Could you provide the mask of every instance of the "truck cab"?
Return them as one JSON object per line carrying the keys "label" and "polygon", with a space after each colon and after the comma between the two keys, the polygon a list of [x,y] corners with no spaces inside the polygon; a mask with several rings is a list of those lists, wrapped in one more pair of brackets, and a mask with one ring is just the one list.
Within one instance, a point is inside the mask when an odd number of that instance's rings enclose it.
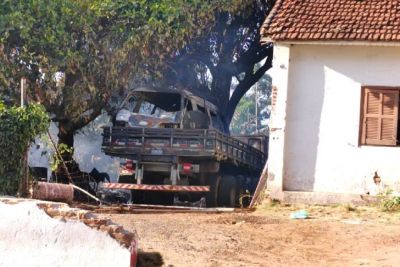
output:
{"label": "truck cab", "polygon": [[208,129],[213,128],[221,130],[221,119],[217,116],[218,112],[217,107],[209,101],[194,95],[188,91],[184,90],[180,91],[173,89],[160,89],[138,88],[131,92],[124,100],[118,109],[114,122],[114,126],[123,126],[153,128],[169,128],[192,129]]}

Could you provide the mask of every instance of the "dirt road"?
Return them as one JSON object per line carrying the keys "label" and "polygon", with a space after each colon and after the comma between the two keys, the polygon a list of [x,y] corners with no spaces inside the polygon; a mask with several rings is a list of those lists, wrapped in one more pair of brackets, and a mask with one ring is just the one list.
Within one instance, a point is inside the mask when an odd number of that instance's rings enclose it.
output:
{"label": "dirt road", "polygon": [[325,208],[321,207],[306,207],[312,218],[304,220],[290,220],[289,215],[292,211],[303,207],[292,207],[272,207],[263,208],[254,213],[232,214],[151,214],[107,215],[112,220],[123,225],[128,229],[136,229],[140,238],[140,266],[400,266],[400,219],[399,214],[385,214],[369,208],[359,208],[355,209],[348,207]]}

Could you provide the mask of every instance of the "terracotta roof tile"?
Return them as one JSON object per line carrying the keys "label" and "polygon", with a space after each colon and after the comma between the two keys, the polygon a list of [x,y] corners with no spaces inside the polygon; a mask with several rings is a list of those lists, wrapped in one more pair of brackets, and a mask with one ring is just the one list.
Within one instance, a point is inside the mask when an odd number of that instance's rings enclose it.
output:
{"label": "terracotta roof tile", "polygon": [[275,41],[289,41],[330,40],[347,41],[351,40],[360,41],[400,41],[400,0],[276,0],[275,5],[263,25],[261,31],[261,35],[265,38]]}

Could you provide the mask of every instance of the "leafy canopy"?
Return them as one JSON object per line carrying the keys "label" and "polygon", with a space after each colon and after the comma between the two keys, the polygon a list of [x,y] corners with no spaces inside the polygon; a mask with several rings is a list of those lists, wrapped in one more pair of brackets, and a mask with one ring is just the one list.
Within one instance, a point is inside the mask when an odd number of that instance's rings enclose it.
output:
{"label": "leafy canopy", "polygon": [[111,91],[128,87],[128,82],[133,76],[158,75],[165,66],[163,62],[165,58],[174,56],[174,52],[183,47],[191,40],[206,33],[215,21],[214,13],[220,10],[235,12],[247,5],[245,0],[122,0],[18,0],[2,0],[0,4],[0,89],[11,95],[17,91],[20,77],[25,76],[29,81],[31,97],[42,102],[48,111],[53,112],[59,120],[70,120],[78,122],[83,116],[98,110],[98,105],[103,107]]}

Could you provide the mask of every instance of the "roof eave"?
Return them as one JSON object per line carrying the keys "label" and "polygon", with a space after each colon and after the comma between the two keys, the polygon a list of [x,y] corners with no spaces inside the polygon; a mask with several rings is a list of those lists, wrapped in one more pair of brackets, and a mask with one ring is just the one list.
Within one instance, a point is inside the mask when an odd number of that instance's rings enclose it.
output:
{"label": "roof eave", "polygon": [[295,44],[300,45],[298,44],[305,45],[336,45],[363,46],[400,46],[400,41],[373,41],[359,40],[361,41],[353,40],[299,40],[275,40],[267,36],[264,36],[261,40],[262,43],[271,43],[276,44],[278,43],[288,45],[292,45],[290,44],[297,45]]}

